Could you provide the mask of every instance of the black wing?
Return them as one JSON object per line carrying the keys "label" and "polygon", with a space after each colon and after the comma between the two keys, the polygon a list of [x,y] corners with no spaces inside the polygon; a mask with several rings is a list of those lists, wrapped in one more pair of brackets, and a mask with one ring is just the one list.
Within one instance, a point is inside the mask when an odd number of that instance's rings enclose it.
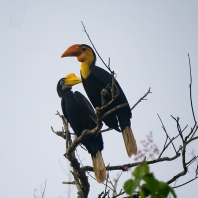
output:
{"label": "black wing", "polygon": [[[96,124],[94,120],[96,120],[96,116],[93,108],[89,101],[87,100],[85,96],[80,93],[81,92],[76,91],[75,93],[74,91],[74,97],[80,108],[84,117],[85,118],[87,123],[88,129],[92,129],[95,128]],[[83,140],[83,143],[87,149],[90,154],[95,157],[97,152],[103,150],[103,142],[102,135],[100,132],[97,137],[93,136],[89,137],[89,139]]]}
{"label": "black wing", "polygon": [[64,98],[61,98],[61,105],[62,111],[64,116],[67,120],[69,123],[69,119],[66,111],[65,102]]}
{"label": "black wing", "polygon": [[89,122],[89,129],[93,129],[96,125],[95,121],[93,120],[96,120],[96,116],[93,108],[89,101],[88,101],[84,95],[77,91],[75,92],[74,93],[74,97],[80,108],[83,113],[83,115],[87,121],[88,124]]}

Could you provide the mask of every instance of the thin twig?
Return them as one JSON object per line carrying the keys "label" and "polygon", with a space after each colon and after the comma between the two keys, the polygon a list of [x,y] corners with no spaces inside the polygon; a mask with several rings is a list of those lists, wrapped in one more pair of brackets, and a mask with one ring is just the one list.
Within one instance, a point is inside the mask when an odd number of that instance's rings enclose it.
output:
{"label": "thin twig", "polygon": [[176,175],[174,176],[168,181],[166,182],[169,184],[175,181],[180,177],[185,175],[187,173],[188,169],[188,168],[186,164],[186,150],[187,142],[187,138],[184,139],[182,134],[180,125],[179,121],[179,117],[176,118],[171,115],[172,118],[176,121],[178,132],[181,138],[183,145],[181,151],[182,149],[182,161],[183,171],[182,171]]}
{"label": "thin twig", "polygon": [[190,166],[195,160],[196,162],[196,160],[198,157],[198,156],[194,156],[191,160],[188,160],[190,161],[186,163],[186,166]]}
{"label": "thin twig", "polygon": [[145,98],[149,93],[153,93],[150,91],[151,89],[150,87],[148,90],[144,95],[144,96],[141,97],[131,108],[132,111],[142,100],[147,100]]}
{"label": "thin twig", "polygon": [[120,193],[112,197],[112,198],[116,198],[126,193],[121,191]]}
{"label": "thin twig", "polygon": [[[80,163],[83,168],[83,164],[81,159],[80,161],[80,157],[77,151],[77,150],[76,148],[77,157],[80,162]],[[87,173],[90,177],[96,181],[96,180],[88,171]],[[108,186],[107,183],[105,185],[104,183],[102,184],[109,187],[107,188],[110,188],[112,191],[113,189]],[[108,180],[108,174],[107,177],[106,182]],[[106,187],[105,188],[106,190]],[[105,190],[105,192],[106,192],[106,191]]]}
{"label": "thin twig", "polygon": [[198,177],[196,177],[180,185],[176,186],[172,187],[174,188],[177,188],[185,185],[193,181],[198,178]]}
{"label": "thin twig", "polygon": [[35,194],[37,190],[36,188],[34,191],[34,198],[37,198]]}
{"label": "thin twig", "polygon": [[190,86],[189,84],[190,90],[190,100],[191,106],[193,117],[195,123],[197,123],[195,116],[193,105],[192,98],[192,88],[191,90],[192,84],[192,79],[191,66],[190,57],[188,52],[189,65],[190,71]]}
{"label": "thin twig", "polygon": [[[121,172],[118,176],[118,178],[114,180],[115,182],[113,186],[114,190],[113,195],[114,196],[118,193],[116,192],[117,184],[123,172],[122,170]],[[122,189],[121,190],[122,192]]]}
{"label": "thin twig", "polygon": [[195,171],[196,175],[195,177],[197,177],[198,175],[198,164],[197,162],[197,167]]}
{"label": "thin twig", "polygon": [[[170,142],[172,145],[174,149],[175,153],[177,153],[176,149],[173,143],[173,142],[169,136],[164,125],[160,116],[158,115],[160,114],[157,114],[160,121],[162,125],[162,127],[164,131],[165,132],[167,137],[170,141]],[[158,158],[160,158],[165,150],[166,150],[169,145],[168,143],[166,146],[167,138],[164,145],[164,147]]]}
{"label": "thin twig", "polygon": [[99,133],[101,133],[107,132],[114,129],[111,128],[106,128],[108,129],[100,130]]}
{"label": "thin twig", "polygon": [[53,127],[51,125],[51,129],[53,133],[63,138],[64,139],[66,139],[65,132],[61,131],[54,131]]}
{"label": "thin twig", "polygon": [[[107,69],[112,73],[112,70],[111,72],[110,66],[107,65],[102,58],[96,49],[88,33],[87,32],[85,27],[82,21],[81,22],[84,29],[83,31],[85,32],[90,42],[96,53]],[[109,65],[110,63],[110,57],[109,59]]]}
{"label": "thin twig", "polygon": [[[105,184],[105,191],[104,191],[106,194],[106,190],[108,185],[107,184],[109,177],[109,171],[107,171],[107,176]],[[109,166],[111,164],[108,164],[108,168]]]}
{"label": "thin twig", "polygon": [[175,117],[171,115],[171,116],[176,122],[178,131],[183,143],[185,142],[185,141],[183,137],[182,131],[179,123],[180,118],[179,117],[175,118]]}
{"label": "thin twig", "polygon": [[70,184],[75,185],[77,183],[75,181],[69,182],[64,182],[63,180],[62,184]]}
{"label": "thin twig", "polygon": [[44,189],[42,194],[42,198],[44,198],[44,194],[45,192],[47,179],[46,178]]}

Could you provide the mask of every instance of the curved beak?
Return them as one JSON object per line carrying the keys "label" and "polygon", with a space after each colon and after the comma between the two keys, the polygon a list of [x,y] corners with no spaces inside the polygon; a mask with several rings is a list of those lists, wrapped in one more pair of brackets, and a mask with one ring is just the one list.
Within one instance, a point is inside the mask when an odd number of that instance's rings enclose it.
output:
{"label": "curved beak", "polygon": [[72,56],[76,56],[76,57],[80,55],[82,52],[82,50],[79,44],[75,44],[71,46],[67,49],[66,50],[62,55],[61,58],[66,57]]}
{"label": "curved beak", "polygon": [[72,86],[77,84],[82,83],[82,82],[81,78],[77,77],[74,73],[72,73],[65,76],[65,85],[68,86]]}

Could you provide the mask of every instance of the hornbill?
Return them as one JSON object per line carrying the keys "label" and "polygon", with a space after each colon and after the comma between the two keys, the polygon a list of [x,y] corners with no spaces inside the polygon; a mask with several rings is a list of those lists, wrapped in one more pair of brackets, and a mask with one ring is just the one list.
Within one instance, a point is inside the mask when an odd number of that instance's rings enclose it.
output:
{"label": "hornbill", "polygon": [[[85,90],[91,102],[95,108],[102,106],[101,97],[101,91],[109,85],[112,86],[112,75],[105,70],[95,65],[96,61],[96,55],[92,48],[85,44],[76,44],[71,46],[63,53],[61,57],[76,56],[78,61],[80,62],[80,70],[82,82]],[[115,111],[108,115],[103,119],[104,123],[109,127],[119,131],[121,127],[121,129],[124,141],[128,156],[131,157],[132,155],[137,153],[137,148],[136,141],[132,132],[130,119],[132,115],[129,104],[128,105]],[[119,105],[124,103],[128,103],[127,99],[122,89],[115,78],[115,84],[119,91],[119,94],[112,104],[107,107],[103,112],[104,113],[113,108]],[[110,101],[112,96],[110,90],[108,90],[108,101]],[[119,121],[119,126],[117,125]]]}
{"label": "hornbill", "polygon": [[[96,119],[96,116],[93,109],[91,105],[84,95],[77,91],[73,92],[71,90],[73,85],[77,84],[82,82],[81,78],[77,77],[75,74],[71,73],[66,76],[58,81],[57,88],[57,92],[59,96],[61,98],[61,103],[62,111],[65,117],[68,121],[76,136],[80,136],[84,129],[92,129],[96,127],[96,122],[92,119]],[[93,167],[95,175],[96,180],[100,183],[102,183],[106,178],[106,170],[104,162],[102,157],[101,152],[103,149],[103,143],[102,134],[100,133],[96,136],[92,135],[87,139],[83,139],[81,143],[85,146],[89,153],[91,154]]]}

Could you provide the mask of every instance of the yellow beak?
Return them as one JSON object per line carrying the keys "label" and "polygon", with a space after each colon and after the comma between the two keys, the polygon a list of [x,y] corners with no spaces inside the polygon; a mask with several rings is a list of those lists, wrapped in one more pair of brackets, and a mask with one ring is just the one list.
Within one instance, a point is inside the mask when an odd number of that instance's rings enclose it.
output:
{"label": "yellow beak", "polygon": [[68,86],[72,86],[77,84],[82,83],[82,82],[81,78],[77,77],[74,73],[72,73],[65,76],[65,85]]}

